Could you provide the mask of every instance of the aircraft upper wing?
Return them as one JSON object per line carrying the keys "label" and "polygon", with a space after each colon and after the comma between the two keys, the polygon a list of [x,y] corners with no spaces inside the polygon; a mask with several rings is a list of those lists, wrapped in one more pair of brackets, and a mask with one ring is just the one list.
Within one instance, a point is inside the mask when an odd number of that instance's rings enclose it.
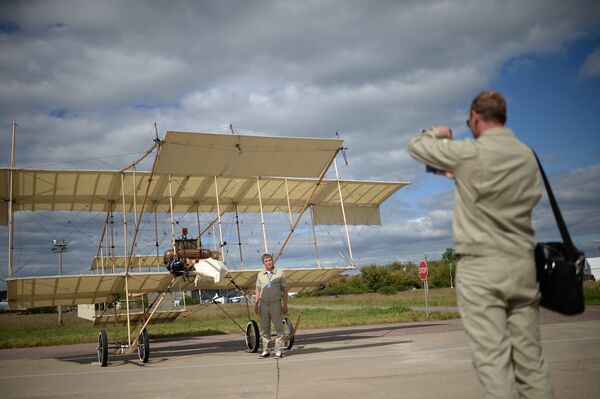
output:
{"label": "aircraft upper wing", "polygon": [[[14,169],[13,202],[15,211],[87,211],[106,212],[110,210],[122,212],[124,191],[126,212],[133,212],[135,203],[140,204],[146,191],[150,172],[138,172],[23,169]],[[262,177],[258,180],[253,177],[175,176],[171,176],[174,212],[217,212],[217,191],[221,212],[233,212],[237,206],[237,212],[259,212],[258,187],[259,183],[264,212],[288,212],[288,200],[292,212],[299,212],[318,180],[311,178],[294,178]],[[409,182],[393,182],[340,180],[343,197],[347,223],[361,225],[380,224],[379,205]],[[316,224],[343,224],[337,180],[323,180],[313,198]],[[167,212],[169,208],[169,175],[157,175],[153,177],[145,212]],[[0,171],[0,225],[6,225],[8,219],[9,181],[10,170],[5,168]]]}
{"label": "aircraft upper wing", "polygon": [[[7,279],[8,300],[11,308],[15,309],[23,307],[29,308],[49,306],[106,303],[110,303],[125,296],[125,273],[120,273],[110,274],[78,275],[18,278]],[[230,281],[232,280],[241,288],[247,290],[254,290],[258,270],[229,271],[229,277],[218,283],[209,278],[200,278],[196,285],[193,277],[178,277],[172,291],[208,290],[228,288],[234,289],[235,285]],[[316,290],[322,285],[344,272],[348,268],[283,268],[288,281],[288,289],[300,292],[308,292]],[[169,272],[131,272],[127,282],[130,293],[143,293],[162,292],[167,288],[173,277]]]}
{"label": "aircraft upper wing", "polygon": [[237,177],[260,176],[315,177],[319,177],[335,156],[342,143],[340,139],[309,138],[203,133],[167,131],[162,144],[156,170],[158,174],[167,174],[185,176],[226,176]]}

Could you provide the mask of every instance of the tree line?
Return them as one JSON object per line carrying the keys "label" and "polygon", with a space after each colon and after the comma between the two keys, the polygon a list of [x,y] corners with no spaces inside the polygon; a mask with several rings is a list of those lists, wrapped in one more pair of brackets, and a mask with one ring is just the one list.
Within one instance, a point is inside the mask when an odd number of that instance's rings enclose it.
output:
{"label": "tree line", "polygon": [[[394,294],[400,291],[410,290],[423,287],[423,281],[419,279],[418,263],[412,262],[395,262],[383,266],[371,265],[361,267],[359,275],[341,276],[331,281],[322,289],[311,295],[342,295],[371,293]],[[430,288],[450,287],[454,283],[456,266],[456,257],[454,249],[448,247],[440,260],[427,261],[428,269],[428,284]]]}

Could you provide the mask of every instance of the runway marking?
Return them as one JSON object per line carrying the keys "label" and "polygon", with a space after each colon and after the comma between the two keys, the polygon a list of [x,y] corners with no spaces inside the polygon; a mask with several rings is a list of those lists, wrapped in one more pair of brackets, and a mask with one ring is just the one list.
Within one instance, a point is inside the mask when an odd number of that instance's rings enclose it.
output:
{"label": "runway marking", "polygon": [[[0,376],[0,381],[5,380],[27,378],[42,378],[62,376],[70,376],[119,373],[160,371],[169,370],[182,370],[233,367],[238,366],[271,366],[270,362],[244,361],[246,362],[238,362],[218,364],[206,364],[182,366],[158,366],[154,367],[150,364],[147,364],[143,367],[138,367],[124,370],[123,367],[105,368],[89,371],[79,371],[56,373],[43,373],[15,375],[4,375]],[[311,357],[296,358],[292,355],[285,358],[284,363],[300,363],[320,361],[337,361],[347,359],[368,358],[397,357],[401,355],[398,351],[386,351],[385,353],[371,354],[357,354],[337,356]],[[469,346],[458,346],[450,348],[425,349],[421,350],[418,349],[413,352],[404,352],[404,359],[413,359],[419,355],[434,353],[439,353],[468,350]],[[594,336],[590,337],[568,338],[562,338],[543,340],[542,343],[570,342],[600,340],[600,336]],[[309,357],[312,353],[306,355]],[[300,352],[299,356],[303,356]]]}

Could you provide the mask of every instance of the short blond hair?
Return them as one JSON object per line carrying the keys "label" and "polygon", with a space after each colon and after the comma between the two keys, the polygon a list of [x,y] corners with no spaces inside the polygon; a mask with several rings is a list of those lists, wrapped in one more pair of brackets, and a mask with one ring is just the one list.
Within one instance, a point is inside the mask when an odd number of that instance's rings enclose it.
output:
{"label": "short blond hair", "polygon": [[484,91],[477,96],[471,103],[470,110],[475,112],[485,121],[494,121],[504,125],[507,119],[506,105],[506,101],[500,93],[493,91]]}

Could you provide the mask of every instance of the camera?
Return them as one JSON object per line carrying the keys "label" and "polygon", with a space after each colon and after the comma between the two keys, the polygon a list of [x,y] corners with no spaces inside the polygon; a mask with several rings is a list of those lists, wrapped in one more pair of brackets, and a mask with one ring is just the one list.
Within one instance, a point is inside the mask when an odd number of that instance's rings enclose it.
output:
{"label": "camera", "polygon": [[426,165],[426,172],[429,173],[443,173],[444,171],[440,169],[435,168],[429,165]]}

